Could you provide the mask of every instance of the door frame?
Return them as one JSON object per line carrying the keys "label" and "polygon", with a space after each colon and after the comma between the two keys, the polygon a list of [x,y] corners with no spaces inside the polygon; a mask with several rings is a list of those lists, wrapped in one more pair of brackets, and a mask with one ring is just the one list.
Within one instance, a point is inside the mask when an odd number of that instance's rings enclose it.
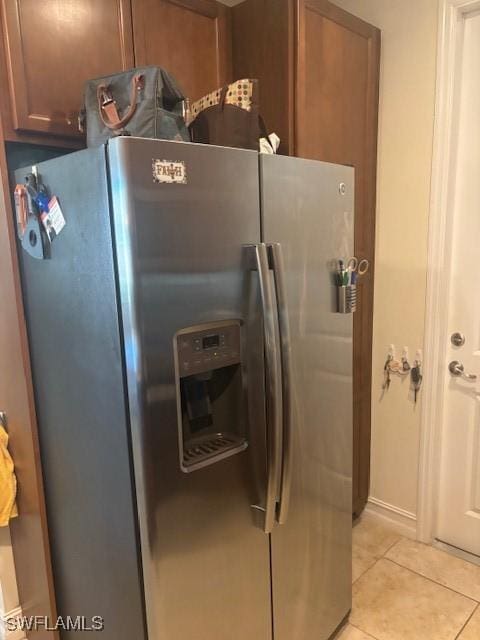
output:
{"label": "door frame", "polygon": [[439,490],[439,467],[444,411],[445,375],[444,367],[448,337],[448,319],[444,311],[449,301],[449,277],[451,264],[453,218],[450,214],[455,183],[454,178],[458,106],[458,89],[465,20],[469,14],[480,11],[480,0],[439,0],[439,21],[437,59],[437,74],[429,226],[424,353],[424,395],[421,416],[418,484],[417,539],[426,543],[432,543],[436,536]]}

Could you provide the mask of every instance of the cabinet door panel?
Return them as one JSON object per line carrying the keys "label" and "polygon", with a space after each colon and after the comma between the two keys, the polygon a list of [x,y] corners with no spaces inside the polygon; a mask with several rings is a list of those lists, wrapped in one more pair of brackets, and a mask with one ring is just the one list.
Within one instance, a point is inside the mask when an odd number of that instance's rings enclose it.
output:
{"label": "cabinet door panel", "polygon": [[172,73],[187,96],[194,100],[217,88],[231,79],[230,9],[212,0],[132,0],[136,65],[159,65]]}
{"label": "cabinet door panel", "polygon": [[82,102],[84,83],[87,79],[116,72],[133,66],[133,52],[130,2],[125,0],[2,0],[7,65],[10,89],[13,124],[15,129],[68,136],[78,136],[77,123],[78,111]]}
{"label": "cabinet door panel", "polygon": [[247,0],[233,7],[232,14],[233,48],[233,70],[236,78],[258,78],[259,85],[260,110],[269,131],[274,131],[280,138],[280,154],[294,155],[294,67],[293,63],[295,56],[293,39],[294,27],[294,8],[289,0]]}
{"label": "cabinet door panel", "polygon": [[368,499],[370,461],[371,369],[375,232],[376,180],[376,160],[380,37],[379,30],[324,0],[300,0],[298,19],[297,98],[295,155],[353,166],[355,170],[355,255],[360,259],[367,258],[370,262],[370,270],[358,283],[358,306],[354,321],[354,443],[353,512],[359,514]]}

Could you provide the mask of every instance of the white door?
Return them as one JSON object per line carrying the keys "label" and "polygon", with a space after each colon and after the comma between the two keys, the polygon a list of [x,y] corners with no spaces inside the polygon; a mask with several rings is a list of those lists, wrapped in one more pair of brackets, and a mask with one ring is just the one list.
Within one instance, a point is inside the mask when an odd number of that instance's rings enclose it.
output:
{"label": "white door", "polygon": [[[480,273],[479,269],[480,261],[480,13],[476,12],[465,17],[462,63],[459,73],[457,129],[453,133],[457,146],[453,195],[450,212],[453,217],[453,232],[451,238],[451,255],[448,333],[445,366],[445,388],[440,469],[440,484],[437,538],[451,545],[480,556]],[[476,380],[450,373],[449,364],[456,361],[463,365],[465,374],[476,376]],[[449,339],[454,332],[461,332],[466,340],[462,346],[454,346]]]}

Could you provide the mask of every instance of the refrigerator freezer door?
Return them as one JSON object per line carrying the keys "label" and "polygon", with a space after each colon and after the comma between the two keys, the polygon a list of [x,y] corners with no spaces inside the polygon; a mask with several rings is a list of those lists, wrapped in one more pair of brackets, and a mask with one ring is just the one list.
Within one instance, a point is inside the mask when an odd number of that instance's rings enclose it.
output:
{"label": "refrigerator freezer door", "polygon": [[[134,491],[130,465],[128,410],[124,392],[124,375],[110,219],[105,148],[82,150],[38,165],[38,175],[57,197],[65,216],[66,226],[52,243],[51,260],[36,260],[18,247],[33,376],[51,547],[58,614],[66,618],[101,616],[104,620],[103,640],[142,640],[146,639],[140,560],[138,548]],[[61,632],[62,640],[93,637],[97,634],[72,628]],[[23,183],[26,170],[18,169],[16,180]],[[50,632],[39,631],[32,636],[51,636]],[[30,602],[27,610],[38,605]]]}
{"label": "refrigerator freezer door", "polygon": [[[260,242],[258,156],[253,152],[197,145],[119,137],[109,143],[110,176],[127,374],[148,628],[150,640],[219,640],[270,639],[271,631],[269,539],[255,522],[259,512],[252,508],[265,494],[265,435],[263,347],[259,309],[258,274],[248,268],[245,245]],[[192,364],[196,376],[185,383],[183,401],[177,402],[174,349],[182,349],[183,330],[194,337],[185,350],[215,348],[218,335],[204,336],[202,326],[239,320],[242,339],[242,377],[247,388],[249,418],[247,432],[247,449],[186,474],[179,458],[177,407],[187,406],[183,415],[187,437],[200,437],[201,429],[215,425],[215,399],[200,396],[215,387],[202,365]],[[218,409],[223,420],[235,422],[239,412],[224,405]],[[221,387],[230,375],[228,370],[215,388]],[[185,376],[188,359],[178,363]]]}
{"label": "refrigerator freezer door", "polygon": [[351,528],[352,424],[352,315],[336,314],[336,293],[332,276],[337,258],[351,256],[353,251],[353,169],[324,163],[281,157],[265,156],[260,159],[264,242],[281,243],[283,254],[286,295],[290,327],[292,407],[293,413],[291,440],[292,447],[290,504],[284,524],[278,524],[272,534],[272,579],[275,640],[328,639],[351,608]]}

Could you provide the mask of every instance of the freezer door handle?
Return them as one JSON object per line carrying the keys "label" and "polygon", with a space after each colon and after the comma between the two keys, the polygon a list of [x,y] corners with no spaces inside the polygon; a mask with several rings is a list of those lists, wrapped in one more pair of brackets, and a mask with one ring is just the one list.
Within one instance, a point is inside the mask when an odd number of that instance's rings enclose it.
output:
{"label": "freezer door handle", "polygon": [[293,417],[292,384],[291,343],[285,277],[285,272],[282,248],[279,243],[269,244],[270,260],[273,268],[279,327],[282,380],[282,462],[279,499],[277,514],[277,519],[280,524],[285,524],[288,515],[291,487],[292,465],[292,433]]}
{"label": "freezer door handle", "polygon": [[258,271],[263,321],[266,379],[267,447],[267,474],[266,493],[264,513],[264,533],[271,533],[275,524],[277,502],[280,479],[280,467],[282,427],[282,407],[280,361],[276,336],[276,327],[275,322],[276,312],[270,273],[268,249],[266,244],[262,243],[249,247],[253,253],[253,268]]}

